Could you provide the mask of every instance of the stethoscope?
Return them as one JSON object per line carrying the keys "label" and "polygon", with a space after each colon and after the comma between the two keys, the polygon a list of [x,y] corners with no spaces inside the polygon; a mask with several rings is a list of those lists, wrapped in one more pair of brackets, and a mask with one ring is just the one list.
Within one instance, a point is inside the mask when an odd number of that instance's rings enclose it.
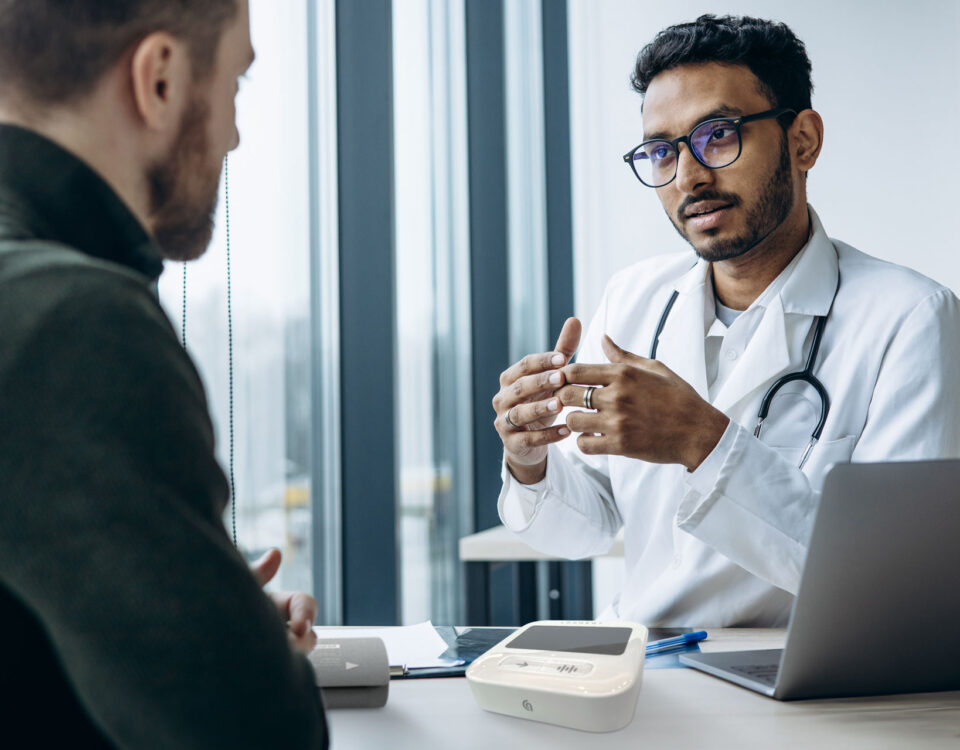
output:
{"label": "stethoscope", "polygon": [[[787,374],[776,380],[767,391],[762,400],[755,429],[754,436],[759,438],[764,421],[768,414],[772,400],[778,391],[788,383],[796,381],[806,382],[815,389],[819,396],[821,404],[820,418],[804,450],[798,468],[803,468],[812,450],[821,436],[829,411],[830,403],[828,394],[825,387],[813,372],[825,324],[833,304],[833,300],[826,316],[817,316],[814,336],[806,364],[803,370]],[[662,313],[652,341],[649,358],[655,360],[660,336],[679,293],[674,290]],[[834,302],[839,286],[839,281],[833,297]]]}

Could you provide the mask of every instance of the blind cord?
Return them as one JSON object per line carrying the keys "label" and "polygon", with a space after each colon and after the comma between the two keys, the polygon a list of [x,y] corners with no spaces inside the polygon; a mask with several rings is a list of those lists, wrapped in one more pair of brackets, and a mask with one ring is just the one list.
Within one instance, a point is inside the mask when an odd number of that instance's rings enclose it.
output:
{"label": "blind cord", "polygon": [[[226,246],[226,284],[227,306],[228,348],[229,417],[229,474],[232,529],[232,537],[234,545],[238,545],[235,492],[234,449],[234,374],[233,351],[232,314],[230,247],[229,171],[229,160],[226,156],[224,169]],[[187,290],[187,263],[184,261],[182,271],[181,345],[186,350]]]}
{"label": "blind cord", "polygon": [[232,309],[231,276],[230,213],[229,190],[229,157],[227,156],[224,163],[225,186],[225,218],[226,240],[226,284],[227,306],[228,350],[229,417],[229,474],[233,543],[238,547],[235,473],[234,461],[235,453],[234,406],[234,367],[233,344]]}
{"label": "blind cord", "polygon": [[184,349],[186,349],[186,324],[187,302],[187,263],[184,261],[182,271],[182,305],[181,328],[181,344]]}

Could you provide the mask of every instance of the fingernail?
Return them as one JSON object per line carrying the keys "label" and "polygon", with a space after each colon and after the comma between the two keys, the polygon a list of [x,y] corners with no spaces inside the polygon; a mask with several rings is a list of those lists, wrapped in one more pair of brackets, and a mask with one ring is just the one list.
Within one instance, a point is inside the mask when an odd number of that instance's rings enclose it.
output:
{"label": "fingernail", "polygon": [[551,362],[555,365],[563,365],[565,361],[565,358],[563,354],[557,353],[552,357]]}
{"label": "fingernail", "polygon": [[549,382],[556,385],[561,383],[562,379],[562,376],[560,372],[553,372],[549,377]]}
{"label": "fingernail", "polygon": [[551,411],[557,411],[559,408],[559,404],[558,399],[553,399],[548,402],[548,409]]}
{"label": "fingernail", "polygon": [[558,430],[558,434],[561,436],[566,436],[570,434],[570,430],[566,427],[562,427]]}

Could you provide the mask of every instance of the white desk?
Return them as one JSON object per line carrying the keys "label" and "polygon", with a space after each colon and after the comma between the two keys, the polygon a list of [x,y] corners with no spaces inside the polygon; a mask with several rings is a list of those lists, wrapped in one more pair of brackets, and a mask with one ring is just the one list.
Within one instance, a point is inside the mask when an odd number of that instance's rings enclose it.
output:
{"label": "white desk", "polygon": [[[391,681],[388,705],[381,709],[341,709],[328,713],[333,750],[488,750],[645,749],[682,750],[689,748],[751,750],[809,750],[916,750],[960,748],[960,692],[850,699],[779,702],[690,669],[647,670],[633,723],[621,731],[605,734],[587,733],[484,712],[475,703],[465,678]],[[702,651],[781,647],[785,631],[711,630],[711,639],[702,644]]]}

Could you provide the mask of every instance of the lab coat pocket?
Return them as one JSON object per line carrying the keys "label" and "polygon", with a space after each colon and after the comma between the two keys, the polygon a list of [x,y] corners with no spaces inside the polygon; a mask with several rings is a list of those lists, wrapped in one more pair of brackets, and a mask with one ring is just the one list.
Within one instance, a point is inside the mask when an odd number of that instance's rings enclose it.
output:
{"label": "lab coat pocket", "polygon": [[[798,466],[820,416],[821,404],[818,397],[806,383],[794,382],[784,387],[772,401],[770,411],[761,431],[761,440],[774,450],[786,461],[794,466]],[[818,442],[811,451],[803,470],[814,488],[819,491],[825,474],[833,464],[848,462],[852,454],[856,436],[847,436],[838,439]]]}
{"label": "lab coat pocket", "polygon": [[849,462],[855,446],[856,436],[851,435],[834,440],[818,442],[814,447],[803,470],[809,479],[814,490],[820,492],[826,474],[834,464]]}
{"label": "lab coat pocket", "polygon": [[[856,440],[856,436],[847,436],[836,440],[824,441],[819,441],[812,450],[803,468],[803,472],[808,478],[814,490],[819,491],[822,486],[825,475],[834,464],[849,462]],[[785,460],[793,466],[798,466],[809,438],[807,434],[802,444],[787,446],[770,446]]]}

